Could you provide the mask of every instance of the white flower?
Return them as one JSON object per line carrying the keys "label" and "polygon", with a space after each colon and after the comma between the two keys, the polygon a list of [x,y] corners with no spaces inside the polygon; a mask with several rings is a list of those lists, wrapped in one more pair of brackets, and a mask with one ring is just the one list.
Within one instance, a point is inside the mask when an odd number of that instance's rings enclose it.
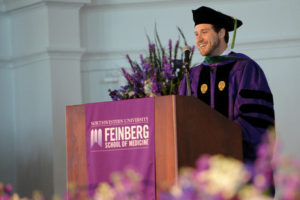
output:
{"label": "white flower", "polygon": [[135,95],[135,92],[134,91],[130,91],[128,94],[130,98],[131,97]]}
{"label": "white flower", "polygon": [[144,91],[146,95],[147,96],[153,97],[151,96],[153,96],[152,89],[152,83],[147,80],[144,82]]}
{"label": "white flower", "polygon": [[115,196],[115,193],[113,188],[107,183],[104,182],[100,184],[99,185],[94,196],[94,200],[113,200]]}
{"label": "white flower", "polygon": [[221,193],[227,198],[231,198],[237,191],[239,187],[248,181],[250,175],[244,168],[243,163],[239,161],[232,158],[227,158],[218,154],[217,156],[213,156],[210,160],[210,167],[208,170],[200,172],[197,177],[201,182],[207,183],[205,187],[207,193],[212,194]]}
{"label": "white flower", "polygon": [[175,186],[171,187],[170,192],[172,195],[172,196],[176,197],[180,197],[182,194],[182,189],[177,185],[173,185]]}
{"label": "white flower", "polygon": [[274,198],[267,196],[263,195],[261,192],[254,187],[252,186],[254,185],[250,185],[243,187],[244,188],[240,191],[239,191],[238,195],[240,199],[247,200],[271,200]]}

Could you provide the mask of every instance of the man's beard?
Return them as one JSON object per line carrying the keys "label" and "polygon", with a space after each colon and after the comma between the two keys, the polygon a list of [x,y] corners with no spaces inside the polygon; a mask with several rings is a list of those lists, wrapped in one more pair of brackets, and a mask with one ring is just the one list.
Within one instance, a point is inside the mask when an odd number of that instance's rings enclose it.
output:
{"label": "man's beard", "polygon": [[216,52],[218,49],[220,45],[220,40],[217,38],[214,42],[210,49],[208,50],[205,56],[211,57],[209,56],[217,56],[215,55],[216,53]]}

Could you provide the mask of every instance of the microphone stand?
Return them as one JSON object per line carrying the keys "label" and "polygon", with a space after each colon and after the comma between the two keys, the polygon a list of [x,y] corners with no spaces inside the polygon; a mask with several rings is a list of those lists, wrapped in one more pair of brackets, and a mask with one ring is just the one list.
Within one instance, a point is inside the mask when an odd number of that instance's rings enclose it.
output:
{"label": "microphone stand", "polygon": [[190,46],[186,45],[183,49],[184,55],[184,62],[185,70],[185,74],[187,89],[187,96],[191,96],[191,87],[189,77],[189,72],[190,56],[191,50]]}
{"label": "microphone stand", "polygon": [[185,69],[185,74],[187,89],[187,96],[191,96],[191,87],[189,77],[189,63],[187,62],[184,63]]}

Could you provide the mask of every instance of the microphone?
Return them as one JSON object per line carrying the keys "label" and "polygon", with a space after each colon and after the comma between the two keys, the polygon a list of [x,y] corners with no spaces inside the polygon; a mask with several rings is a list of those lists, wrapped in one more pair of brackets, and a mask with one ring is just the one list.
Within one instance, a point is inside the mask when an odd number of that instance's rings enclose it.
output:
{"label": "microphone", "polygon": [[189,77],[189,68],[188,70],[189,66],[190,59],[191,47],[187,45],[183,47],[184,58],[185,74],[187,89],[187,96],[191,96],[191,87]]}
{"label": "microphone", "polygon": [[184,65],[187,69],[190,61],[190,59],[191,47],[187,45],[183,47],[184,57]]}

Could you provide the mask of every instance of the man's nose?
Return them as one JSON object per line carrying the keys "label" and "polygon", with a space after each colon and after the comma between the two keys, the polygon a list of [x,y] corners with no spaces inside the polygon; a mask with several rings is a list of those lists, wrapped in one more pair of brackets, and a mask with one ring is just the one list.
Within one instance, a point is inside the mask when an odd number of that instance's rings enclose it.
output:
{"label": "man's nose", "polygon": [[201,42],[203,39],[202,35],[198,34],[200,35],[196,36],[196,40],[197,42]]}

